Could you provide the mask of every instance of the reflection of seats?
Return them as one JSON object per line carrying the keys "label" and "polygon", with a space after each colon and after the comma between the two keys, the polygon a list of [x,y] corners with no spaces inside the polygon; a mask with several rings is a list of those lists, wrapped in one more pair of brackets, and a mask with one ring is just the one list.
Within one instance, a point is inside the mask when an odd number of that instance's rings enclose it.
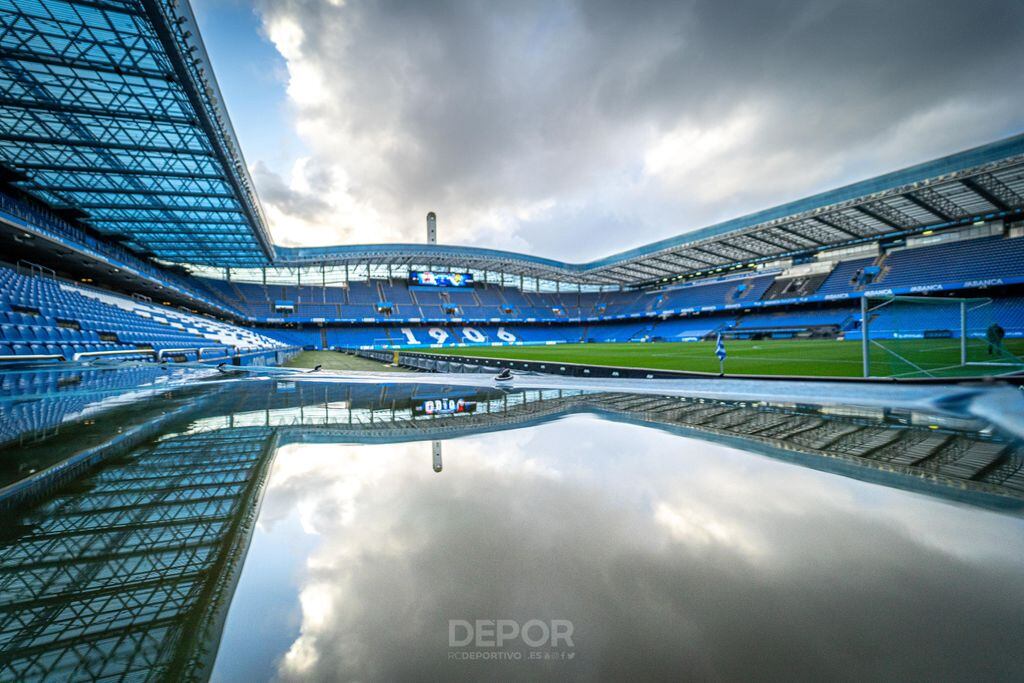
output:
{"label": "reflection of seats", "polygon": [[168,373],[156,366],[142,365],[125,368],[88,368],[62,369],[58,366],[29,371],[12,371],[0,372],[0,399],[23,398],[16,401],[0,401],[0,444],[50,429],[81,413],[84,408],[103,399],[106,395],[152,384],[157,379],[165,380]]}

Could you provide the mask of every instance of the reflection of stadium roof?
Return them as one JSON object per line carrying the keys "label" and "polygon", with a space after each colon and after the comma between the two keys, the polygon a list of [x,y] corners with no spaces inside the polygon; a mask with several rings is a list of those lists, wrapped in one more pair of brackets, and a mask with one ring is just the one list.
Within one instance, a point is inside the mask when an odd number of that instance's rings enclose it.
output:
{"label": "reflection of stadium roof", "polygon": [[742,402],[664,398],[623,394],[602,394],[590,403],[595,410],[607,416],[617,416],[630,422],[660,427],[678,433],[796,462],[801,465],[896,487],[917,490],[974,503],[1018,507],[1024,499],[1024,449],[1019,442],[1003,435],[986,433],[977,421],[942,418],[914,412],[893,414],[879,409],[753,405]]}
{"label": "reflection of stadium roof", "polygon": [[[195,403],[197,410],[164,418],[163,437],[116,459],[54,495],[0,540],[0,678],[62,677],[93,670],[101,659],[109,678],[153,677],[183,680],[208,677],[220,631],[255,520],[260,495],[277,445],[290,442],[428,441],[536,424],[574,413],[593,413],[786,459],[805,466],[982,505],[1019,506],[1024,496],[1024,453],[1020,444],[980,430],[977,421],[845,406],[808,407],[610,393],[546,390],[453,389],[412,385],[261,383],[237,385],[208,384],[209,401]],[[417,402],[443,395],[476,401],[474,413],[425,416],[413,410]],[[431,449],[424,448],[422,467],[430,467]],[[107,416],[111,431],[122,422]]]}
{"label": "reflection of stadium roof", "polygon": [[[737,448],[777,457],[803,456],[799,464],[882,482],[889,486],[933,488],[932,493],[956,497],[963,491],[1024,499],[1024,449],[1009,438],[985,432],[979,421],[945,418],[906,412],[892,414],[880,409],[754,405],[743,402],[559,390],[522,390],[505,393],[486,390],[471,398],[477,402],[475,413],[426,416],[414,414],[411,401],[396,400],[388,391],[404,394],[398,385],[380,394],[380,400],[366,403],[367,390],[356,385],[334,385],[333,390],[348,398],[309,403],[302,401],[274,408],[252,406],[232,416],[231,423],[277,428],[282,443],[401,442],[455,437],[533,425],[573,413],[597,413],[638,424],[679,431],[696,438],[720,441]],[[225,423],[221,417],[198,422],[198,428],[221,429]]]}
{"label": "reflection of stadium roof", "polygon": [[[507,390],[408,383],[386,384],[330,382],[300,382],[278,379],[230,384],[193,382],[166,391],[165,406],[178,405],[178,392],[190,400],[188,412],[166,413],[165,421],[187,420],[189,434],[248,428],[276,430],[282,442],[359,443],[426,441],[527,426],[574,413],[593,412],[650,426],[687,430],[685,434],[703,439],[724,440],[734,447],[779,456],[781,452],[814,456],[803,465],[852,468],[856,477],[871,469],[871,477],[892,475],[897,486],[909,475],[950,487],[1024,498],[1024,453],[1019,444],[977,420],[854,406],[796,406],[563,389],[521,389]],[[74,439],[75,430],[59,435],[60,405],[72,406],[67,418],[79,419],[81,407],[75,385],[34,400],[20,399],[20,404],[52,405],[46,414],[57,416],[58,423],[43,423],[37,415],[26,413],[21,435],[12,438],[62,437],[65,443]],[[438,398],[462,399],[474,406],[471,411],[455,414],[429,414],[417,408]],[[100,424],[130,425],[132,417],[120,417],[116,410],[139,411],[114,399],[108,399],[115,412],[88,414]],[[43,438],[37,444],[45,451],[48,441]]]}
{"label": "reflection of stadium roof", "polygon": [[704,273],[925,228],[959,224],[1021,211],[1024,206],[1024,136],[1018,136],[582,264],[488,249],[424,244],[387,244],[308,248],[275,247],[270,244],[265,221],[187,2],[164,0],[115,0],[70,3],[64,0],[15,3],[0,16],[0,75],[4,94],[0,102],[0,176],[61,212],[139,252],[172,262],[219,266],[352,264],[430,265],[443,268],[489,270],[568,282],[599,284],[640,284],[684,274]]}
{"label": "reflection of stadium roof", "polygon": [[99,676],[111,680],[207,680],[220,632],[255,522],[259,495],[275,449],[272,429],[249,429],[242,435],[227,431],[179,436],[134,453],[87,478],[88,486],[61,493],[26,518],[22,534],[8,534],[0,544],[0,678],[7,680],[49,679],[76,680]]}

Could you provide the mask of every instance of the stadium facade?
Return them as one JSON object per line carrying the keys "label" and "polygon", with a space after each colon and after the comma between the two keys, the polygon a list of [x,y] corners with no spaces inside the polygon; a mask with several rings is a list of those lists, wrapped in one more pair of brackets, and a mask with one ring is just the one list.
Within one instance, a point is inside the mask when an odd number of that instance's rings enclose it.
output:
{"label": "stadium facade", "polygon": [[[720,334],[741,338],[820,337],[857,339],[861,328],[859,299],[877,295],[982,296],[992,299],[992,316],[1011,336],[1024,337],[1024,135],[1019,135],[590,262],[572,263],[505,251],[430,243],[289,248],[274,244],[188,2],[174,0],[1,0],[0,10],[0,203],[0,356],[74,359],[103,354],[196,360],[232,358],[236,363],[275,363],[295,347],[423,347],[428,345],[697,340]],[[871,322],[876,334],[957,334],[948,320],[926,312],[896,325],[882,312]]]}

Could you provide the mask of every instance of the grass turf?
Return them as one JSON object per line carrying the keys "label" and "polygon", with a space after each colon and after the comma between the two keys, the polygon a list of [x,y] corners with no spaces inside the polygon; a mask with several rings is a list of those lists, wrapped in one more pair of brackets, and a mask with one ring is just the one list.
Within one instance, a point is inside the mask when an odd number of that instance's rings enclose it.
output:
{"label": "grass turf", "polygon": [[284,367],[305,368],[311,368],[321,364],[324,370],[362,371],[409,372],[403,368],[390,367],[379,362],[335,351],[303,351],[286,363]]}
{"label": "grass turf", "polygon": [[[718,373],[719,369],[714,342],[681,342],[677,343],[614,343],[566,344],[547,346],[475,347],[424,350],[430,353],[519,360],[561,362],[584,364]],[[827,340],[781,340],[747,341],[735,340],[726,342],[728,357],[725,364],[726,374],[750,374],[858,377],[862,375],[861,346],[859,342]],[[1012,367],[993,365],[971,365],[959,368],[959,343],[955,339],[883,342],[886,347],[913,363],[907,363],[886,350],[873,346],[871,352],[872,374],[880,376],[924,376],[917,368],[925,369],[938,376],[965,376],[991,374],[1010,371]],[[984,342],[972,339],[969,346],[969,360],[988,360]],[[1009,340],[1006,348],[1019,356],[1024,355],[1024,340]]]}

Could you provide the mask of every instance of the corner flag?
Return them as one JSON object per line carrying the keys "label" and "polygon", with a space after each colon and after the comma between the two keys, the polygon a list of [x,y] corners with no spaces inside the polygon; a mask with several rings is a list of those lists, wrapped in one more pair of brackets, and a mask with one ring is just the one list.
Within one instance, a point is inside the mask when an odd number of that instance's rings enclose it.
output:
{"label": "corner flag", "polygon": [[727,353],[724,344],[723,336],[719,333],[717,336],[715,354],[720,361],[724,361],[727,357]]}
{"label": "corner flag", "polygon": [[724,361],[727,357],[727,353],[724,345],[724,341],[721,333],[718,333],[716,341],[715,355],[717,356],[720,362],[720,373],[724,375]]}

